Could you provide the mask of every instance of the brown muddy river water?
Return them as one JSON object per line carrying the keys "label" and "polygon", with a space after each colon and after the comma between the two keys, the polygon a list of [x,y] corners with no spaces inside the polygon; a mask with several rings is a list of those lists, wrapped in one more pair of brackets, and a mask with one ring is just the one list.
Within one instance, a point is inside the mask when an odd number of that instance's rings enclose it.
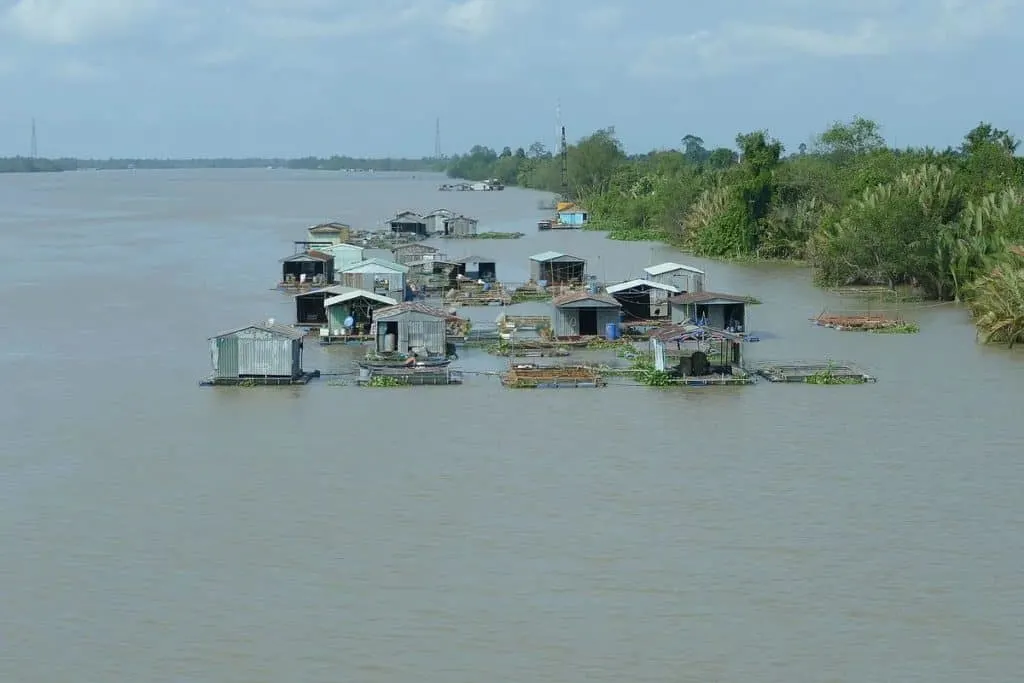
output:
{"label": "brown muddy river water", "polygon": [[[536,233],[538,194],[512,189],[499,193],[438,193],[441,177],[228,170],[0,175],[0,294],[3,395],[0,416],[0,680],[12,683],[335,683],[712,682],[758,683],[1019,681],[1024,664],[1024,355],[978,346],[967,314],[951,305],[903,309],[923,329],[918,335],[868,335],[813,327],[808,317],[848,305],[812,287],[809,272],[791,267],[728,265],[682,256],[657,245],[613,242],[591,232]],[[523,240],[448,243],[450,256],[482,252],[497,259],[499,279],[525,280],[529,255],[551,249],[586,257],[601,279],[625,279],[649,264],[672,259],[707,269],[709,289],[758,296],[749,327],[763,336],[747,350],[752,359],[854,360],[880,379],[876,385],[661,389],[615,386],[602,390],[511,392],[492,377],[470,375],[463,386],[372,391],[322,379],[302,388],[203,389],[196,382],[209,372],[208,335],[259,318],[293,321],[291,301],[271,288],[306,225],[330,219],[372,225],[403,207],[426,212],[441,205],[479,217],[481,230],[526,231]],[[347,371],[353,350],[307,344],[306,367]],[[477,350],[456,363],[467,369],[493,367],[496,360]],[[492,322],[497,309],[476,309],[473,318]]]}

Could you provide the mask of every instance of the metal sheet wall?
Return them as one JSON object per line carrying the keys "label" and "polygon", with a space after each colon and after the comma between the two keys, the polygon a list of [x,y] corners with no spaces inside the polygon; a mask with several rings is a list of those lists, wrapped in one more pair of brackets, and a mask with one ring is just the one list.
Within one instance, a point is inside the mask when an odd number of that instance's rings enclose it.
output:
{"label": "metal sheet wall", "polygon": [[[552,316],[553,332],[556,337],[571,337],[580,336],[579,327],[579,311],[585,309],[561,308],[555,308]],[[598,336],[604,336],[606,327],[610,323],[620,323],[621,315],[619,309],[605,308],[596,308],[597,330]]]}
{"label": "metal sheet wall", "polygon": [[[369,273],[351,272],[342,274],[342,282],[344,286],[352,287],[391,297],[400,301],[404,298],[405,282],[405,273],[394,273],[389,271],[378,273]],[[376,287],[377,279],[387,280],[387,287]]]}
{"label": "metal sheet wall", "polygon": [[299,342],[275,336],[259,330],[246,330],[236,334],[238,349],[238,375],[243,376],[276,376],[289,377],[297,374],[295,350]]}
{"label": "metal sheet wall", "polygon": [[221,378],[233,378],[238,376],[238,341],[236,337],[231,336],[211,339],[211,359],[214,377]]}

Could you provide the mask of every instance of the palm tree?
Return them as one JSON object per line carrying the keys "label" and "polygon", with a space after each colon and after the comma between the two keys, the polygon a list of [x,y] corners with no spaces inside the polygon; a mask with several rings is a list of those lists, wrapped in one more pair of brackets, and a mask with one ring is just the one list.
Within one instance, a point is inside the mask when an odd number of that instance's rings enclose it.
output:
{"label": "palm tree", "polygon": [[1017,245],[1008,249],[990,272],[980,277],[969,289],[969,304],[982,341],[986,343],[1006,343],[1011,349],[1016,343],[1024,342],[1024,246]]}

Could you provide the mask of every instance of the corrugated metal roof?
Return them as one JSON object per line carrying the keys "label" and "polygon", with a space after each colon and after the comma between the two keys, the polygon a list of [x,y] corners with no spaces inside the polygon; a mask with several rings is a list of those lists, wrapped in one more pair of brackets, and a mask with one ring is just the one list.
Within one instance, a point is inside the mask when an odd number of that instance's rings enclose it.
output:
{"label": "corrugated metal roof", "polygon": [[281,259],[280,262],[325,262],[330,260],[334,257],[317,251],[309,250],[311,251],[297,253],[285,258]]}
{"label": "corrugated metal roof", "polygon": [[597,307],[621,307],[620,303],[610,295],[601,293],[593,294],[583,291],[581,292],[571,292],[560,296],[553,299],[553,306],[558,307],[590,300],[594,302]]}
{"label": "corrugated metal roof", "polygon": [[681,290],[674,286],[643,279],[634,279],[632,280],[607,286],[606,290],[610,295],[639,287],[644,287],[656,289],[678,294]]}
{"label": "corrugated metal roof", "polygon": [[320,294],[333,295],[341,294],[352,288],[340,285],[330,285],[332,286],[323,287],[299,293],[293,295],[293,298],[297,298]]}
{"label": "corrugated metal roof", "polygon": [[339,272],[344,273],[367,272],[381,272],[369,270],[374,267],[397,273],[407,273],[409,269],[405,266],[394,262],[376,258],[371,258],[342,268]]}
{"label": "corrugated metal roof", "polygon": [[727,303],[750,303],[749,297],[740,296],[706,291],[700,292],[689,292],[670,297],[669,302],[685,305],[716,302]]}
{"label": "corrugated metal roof", "polygon": [[439,249],[430,245],[414,242],[414,243],[399,245],[393,248],[391,252],[397,252],[407,250],[412,248],[423,251],[425,253],[434,253],[440,250]]}
{"label": "corrugated metal roof", "polygon": [[667,262],[643,268],[645,272],[653,276],[661,275],[679,270],[685,271],[691,273],[703,275],[706,274],[702,270],[689,266],[672,262]]}
{"label": "corrugated metal roof", "polygon": [[446,222],[452,222],[462,220],[473,223],[479,223],[479,219],[467,216],[463,214],[459,214],[454,216],[453,216],[446,219]]}
{"label": "corrugated metal roof", "polygon": [[441,215],[449,217],[454,216],[454,212],[449,209],[445,208],[439,208],[431,211],[423,216],[424,218],[428,218]]}
{"label": "corrugated metal roof", "polygon": [[478,263],[483,263],[496,264],[496,260],[488,257],[476,255],[470,255],[455,260],[454,262],[458,264]]}
{"label": "corrugated metal roof", "polygon": [[380,309],[374,313],[374,319],[378,320],[410,311],[414,311],[436,317],[448,319],[458,317],[446,311],[420,302],[406,302]]}
{"label": "corrugated metal roof", "polygon": [[222,332],[210,337],[210,339],[215,339],[233,335],[246,330],[252,329],[256,329],[295,340],[303,338],[305,333],[293,327],[268,321],[264,321],[246,325]]}
{"label": "corrugated metal roof", "polygon": [[416,212],[409,210],[405,210],[397,213],[389,222],[402,222],[402,219],[407,219],[412,218],[416,220],[413,222],[422,222],[423,218],[421,215]]}
{"label": "corrugated metal roof", "polygon": [[743,341],[743,336],[716,328],[691,324],[677,325],[673,324],[660,327],[650,332],[650,337],[662,341],[696,341],[700,340],[711,341]]}
{"label": "corrugated metal roof", "polygon": [[361,252],[365,252],[365,248],[357,245],[346,243],[340,243],[322,247],[323,252],[332,252],[336,250],[357,250]]}
{"label": "corrugated metal roof", "polygon": [[325,309],[355,299],[363,298],[378,302],[388,306],[394,306],[398,304],[396,299],[365,290],[357,288],[345,287],[347,291],[331,297],[324,300]]}
{"label": "corrugated metal roof", "polygon": [[531,256],[529,260],[544,262],[565,259],[572,261],[584,262],[585,259],[560,252],[548,251]]}
{"label": "corrugated metal roof", "polygon": [[309,228],[307,232],[314,233],[340,233],[351,229],[350,225],[338,222],[329,222],[327,223],[318,224]]}

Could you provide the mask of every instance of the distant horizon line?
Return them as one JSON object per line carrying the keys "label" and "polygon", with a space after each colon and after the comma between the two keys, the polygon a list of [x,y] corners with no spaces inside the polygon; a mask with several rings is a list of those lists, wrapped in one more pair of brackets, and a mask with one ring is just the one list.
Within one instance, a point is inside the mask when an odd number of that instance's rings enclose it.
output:
{"label": "distant horizon line", "polygon": [[68,155],[52,156],[17,154],[0,155],[0,159],[29,159],[57,161],[151,161],[155,162],[214,161],[244,161],[248,162],[261,161],[291,161],[315,159],[319,160],[346,159],[354,161],[404,161],[427,162],[443,161],[451,158],[448,154],[441,157],[425,156],[351,156],[340,154],[334,154],[326,156],[307,155],[303,156],[170,156],[166,157],[154,156],[80,156]]}

